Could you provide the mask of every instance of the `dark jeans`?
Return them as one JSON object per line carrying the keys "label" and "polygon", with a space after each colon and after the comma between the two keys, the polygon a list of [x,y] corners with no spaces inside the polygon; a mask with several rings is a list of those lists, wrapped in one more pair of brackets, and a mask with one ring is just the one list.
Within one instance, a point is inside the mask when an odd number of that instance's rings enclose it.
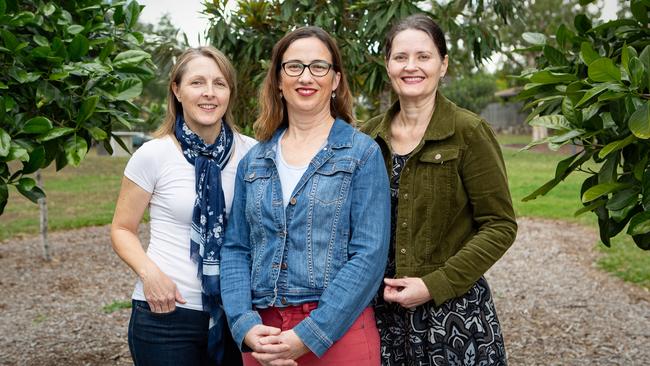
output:
{"label": "dark jeans", "polygon": [[[128,333],[128,343],[135,366],[181,366],[185,365],[208,366],[214,366],[209,359],[207,351],[207,344],[209,317],[207,313],[200,311],[177,307],[171,313],[152,313],[149,306],[145,301],[132,300],[132,310]],[[241,355],[226,327],[224,336],[226,340],[223,366],[242,365]]]}

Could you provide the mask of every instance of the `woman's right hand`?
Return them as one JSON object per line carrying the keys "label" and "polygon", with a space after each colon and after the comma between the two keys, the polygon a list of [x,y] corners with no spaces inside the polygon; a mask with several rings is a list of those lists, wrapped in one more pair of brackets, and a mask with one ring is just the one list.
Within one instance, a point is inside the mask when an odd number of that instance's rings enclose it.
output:
{"label": "woman's right hand", "polygon": [[283,359],[281,354],[289,350],[290,348],[289,344],[279,343],[269,343],[261,341],[264,338],[270,336],[277,336],[281,334],[281,329],[260,324],[254,326],[249,330],[244,339],[244,343],[250,347],[253,351],[252,356],[261,364],[265,366],[298,366],[296,361],[289,359]]}
{"label": "woman's right hand", "polygon": [[174,282],[158,268],[155,264],[151,263],[141,274],[141,279],[143,283],[144,295],[153,313],[166,313],[175,310],[176,302],[183,304],[187,302],[182,296],[178,290]]}

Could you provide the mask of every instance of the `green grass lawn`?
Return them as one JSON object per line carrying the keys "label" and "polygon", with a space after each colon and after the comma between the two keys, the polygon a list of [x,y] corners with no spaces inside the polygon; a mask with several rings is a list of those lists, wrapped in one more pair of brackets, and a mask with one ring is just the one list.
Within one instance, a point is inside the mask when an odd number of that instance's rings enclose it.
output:
{"label": "green grass lawn", "polygon": [[[44,188],[47,196],[49,230],[69,229],[94,225],[103,225],[111,222],[124,168],[128,159],[98,156],[91,151],[78,168],[69,166],[56,173],[53,165],[42,172]],[[10,188],[9,201],[4,212],[0,217],[0,240],[4,240],[17,235],[30,234],[36,234],[39,230],[39,211],[38,206],[20,195],[14,188]]]}
{"label": "green grass lawn", "polygon": [[[113,158],[90,153],[79,168],[68,167],[56,173],[53,168],[46,169],[43,174],[45,188],[48,195],[49,225],[51,230],[67,229],[93,225],[101,225],[110,223],[119,189],[120,181],[127,158]],[[587,213],[575,219],[573,212],[582,207],[579,198],[579,188],[585,176],[578,173],[573,174],[546,195],[529,202],[521,202],[522,199],[551,178],[554,174],[556,164],[565,155],[522,151],[504,147],[503,151],[509,174],[510,186],[517,216],[525,216],[566,220],[597,228],[595,215]],[[628,281],[650,288],[650,253],[637,248],[627,236],[621,235],[613,240],[611,249],[599,243],[594,243],[604,254],[598,265],[602,268]],[[11,189],[9,202],[4,213],[0,218],[0,241],[19,235],[39,233],[38,207]],[[500,141],[505,144],[526,144],[529,136],[499,136]]]}

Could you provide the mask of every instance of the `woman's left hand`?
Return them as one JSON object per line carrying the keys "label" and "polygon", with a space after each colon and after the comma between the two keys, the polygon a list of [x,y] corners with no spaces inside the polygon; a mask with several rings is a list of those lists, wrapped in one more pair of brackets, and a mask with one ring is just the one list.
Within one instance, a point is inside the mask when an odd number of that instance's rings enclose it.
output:
{"label": "woman's left hand", "polygon": [[284,344],[289,346],[289,349],[285,351],[277,353],[259,353],[255,352],[252,354],[255,359],[262,364],[275,365],[284,365],[284,362],[291,360],[295,360],[310,351],[296,334],[293,330],[283,331],[280,335],[274,336],[268,336],[261,338],[259,342],[263,345],[268,344]]}
{"label": "woman's left hand", "polygon": [[427,287],[421,278],[413,277],[405,277],[403,278],[395,279],[385,278],[384,280],[385,286],[383,295],[385,301],[397,303],[406,308],[412,308],[424,304],[432,299]]}

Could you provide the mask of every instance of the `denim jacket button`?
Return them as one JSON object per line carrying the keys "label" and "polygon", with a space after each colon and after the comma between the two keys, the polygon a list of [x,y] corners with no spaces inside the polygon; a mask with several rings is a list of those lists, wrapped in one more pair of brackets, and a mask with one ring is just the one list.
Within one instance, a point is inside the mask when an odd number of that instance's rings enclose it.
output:
{"label": "denim jacket button", "polygon": [[291,198],[289,203],[292,205],[295,205],[297,203],[297,199],[294,197]]}
{"label": "denim jacket button", "polygon": [[255,177],[255,173],[253,172],[249,174],[249,179],[251,179]]}
{"label": "denim jacket button", "polygon": [[286,305],[288,302],[286,298],[284,297],[281,298],[281,303],[284,305]]}
{"label": "denim jacket button", "polygon": [[403,247],[400,251],[401,254],[406,254],[406,249],[404,248]]}
{"label": "denim jacket button", "polygon": [[282,270],[286,270],[288,267],[287,263],[285,262],[283,262],[280,267]]}

